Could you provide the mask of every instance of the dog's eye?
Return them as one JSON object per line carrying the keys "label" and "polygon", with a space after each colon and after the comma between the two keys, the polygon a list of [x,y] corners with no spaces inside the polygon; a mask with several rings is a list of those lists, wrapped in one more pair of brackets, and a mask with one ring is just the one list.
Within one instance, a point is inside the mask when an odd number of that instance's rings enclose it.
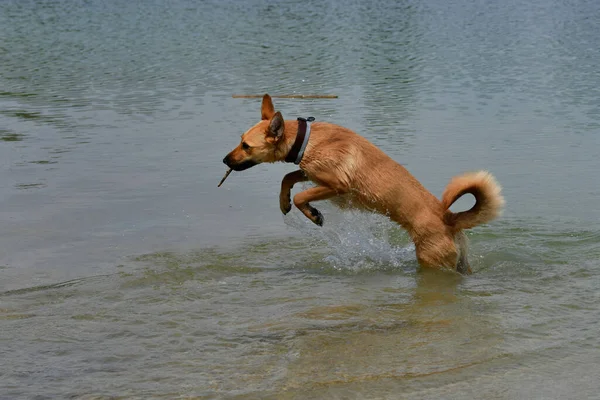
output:
{"label": "dog's eye", "polygon": [[242,149],[246,150],[250,149],[250,147],[246,142],[242,142]]}

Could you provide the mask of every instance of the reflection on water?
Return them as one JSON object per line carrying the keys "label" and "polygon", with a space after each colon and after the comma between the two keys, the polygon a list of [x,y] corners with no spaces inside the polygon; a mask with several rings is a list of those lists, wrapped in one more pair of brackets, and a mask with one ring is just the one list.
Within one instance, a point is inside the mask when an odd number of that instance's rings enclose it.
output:
{"label": "reflection on water", "polygon": [[[88,2],[0,1],[0,218],[0,356],[0,393],[8,398],[56,397],[357,398],[592,398],[597,395],[598,327],[599,190],[596,183],[600,122],[598,1],[535,0],[518,4],[490,1],[281,1],[271,4],[252,1]],[[310,115],[357,130],[405,166],[433,193],[439,196],[452,175],[487,168],[503,183],[508,209],[499,221],[470,231],[472,277],[420,270],[407,234],[385,218],[320,204],[326,225],[319,229],[295,210],[281,217],[278,202],[280,180],[292,165],[262,165],[230,176],[223,188],[215,188],[225,169],[221,160],[242,133],[259,120],[260,99],[231,99],[232,93],[334,93],[338,99],[275,99],[275,105],[287,119]]]}
{"label": "reflection on water", "polygon": [[18,141],[22,141],[24,136],[23,134],[19,134],[8,130],[4,129],[0,130],[0,140],[9,142]]}

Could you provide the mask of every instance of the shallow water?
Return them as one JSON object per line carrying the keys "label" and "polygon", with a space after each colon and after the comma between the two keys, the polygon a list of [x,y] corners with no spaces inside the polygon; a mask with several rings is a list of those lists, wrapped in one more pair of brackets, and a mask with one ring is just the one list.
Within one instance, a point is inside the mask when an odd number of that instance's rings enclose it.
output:
{"label": "shallow water", "polygon": [[[9,0],[0,3],[0,293],[0,398],[416,398],[598,398],[600,246],[600,208],[597,178],[600,129],[600,30],[600,3],[589,0],[530,1],[525,4],[430,0],[422,2],[194,2],[39,2]],[[279,181],[291,165],[263,165],[230,176],[221,189],[215,188],[226,169],[220,160],[259,117],[260,100],[231,98],[232,93],[337,94],[334,100],[274,100],[286,117],[311,116],[350,127],[377,144],[439,196],[451,176],[474,169],[490,169],[502,184],[508,207],[501,219],[470,231],[472,277],[418,270],[408,235],[383,217],[357,212],[343,212],[323,202],[324,228],[315,227],[296,210],[283,218],[278,205]],[[467,198],[456,207],[470,206]]]}

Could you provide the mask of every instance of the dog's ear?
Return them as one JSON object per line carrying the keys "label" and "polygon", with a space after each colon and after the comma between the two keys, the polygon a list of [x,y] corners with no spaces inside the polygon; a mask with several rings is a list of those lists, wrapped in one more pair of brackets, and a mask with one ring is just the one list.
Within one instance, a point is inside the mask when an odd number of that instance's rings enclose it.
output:
{"label": "dog's ear", "polygon": [[267,136],[274,139],[274,141],[278,141],[283,137],[284,131],[284,120],[280,112],[276,112],[273,116],[270,122],[268,130]]}
{"label": "dog's ear", "polygon": [[275,112],[271,97],[267,94],[266,93],[263,97],[261,109],[261,116],[262,120],[269,120],[274,116]]}

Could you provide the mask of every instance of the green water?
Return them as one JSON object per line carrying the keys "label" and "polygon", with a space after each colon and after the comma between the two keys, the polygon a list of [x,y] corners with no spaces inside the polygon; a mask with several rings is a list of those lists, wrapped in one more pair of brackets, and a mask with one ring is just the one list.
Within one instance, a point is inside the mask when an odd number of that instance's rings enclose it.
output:
{"label": "green water", "polygon": [[[157,1],[6,1],[0,5],[0,398],[182,398],[533,399],[598,398],[600,307],[600,192],[597,176],[600,139],[600,4],[591,0],[535,0],[522,3],[452,0],[359,2]],[[407,168],[438,197],[453,174],[488,168],[503,185],[508,207],[500,220],[470,231],[472,277],[419,270],[408,235],[382,216],[341,211],[326,202],[318,205],[326,220],[320,229],[295,210],[283,218],[278,201],[280,179],[294,168],[287,164],[263,165],[230,176],[221,189],[216,187],[226,168],[220,161],[260,117],[260,100],[231,98],[232,94],[336,94],[337,100],[274,100],[285,117],[309,116],[346,126],[364,135]],[[457,208],[469,207],[467,198]]]}

